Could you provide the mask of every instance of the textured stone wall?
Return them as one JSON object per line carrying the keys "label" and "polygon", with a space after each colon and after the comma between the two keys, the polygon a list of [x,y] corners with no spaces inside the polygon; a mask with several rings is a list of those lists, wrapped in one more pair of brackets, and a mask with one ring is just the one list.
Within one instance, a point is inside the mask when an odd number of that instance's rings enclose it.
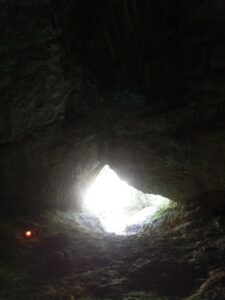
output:
{"label": "textured stone wall", "polygon": [[27,1],[0,1],[0,8],[1,35],[0,40],[0,64],[1,68],[0,87],[0,143],[5,143],[11,140],[25,135],[31,131],[50,123],[63,115],[68,91],[68,86],[62,70],[62,50],[58,39],[59,35],[58,29],[54,21],[54,16],[50,7],[47,1]]}
{"label": "textured stone wall", "polygon": [[217,100],[224,101],[225,91],[224,87],[225,77],[224,70],[225,64],[225,35],[224,31],[225,21],[225,1],[217,0],[215,1],[188,1],[183,7],[180,16],[182,15],[180,33],[180,48],[183,58],[183,67],[186,74],[193,102],[197,102],[203,100],[210,102]]}
{"label": "textured stone wall", "polygon": [[116,169],[120,175],[133,185],[146,192],[160,194],[168,197],[177,201],[187,200],[200,197],[207,192],[218,191],[224,191],[224,184],[225,174],[224,170],[225,160],[224,151],[225,145],[224,141],[225,133],[224,122],[223,118],[225,110],[225,106],[218,108],[216,104],[209,107],[195,107],[186,108],[167,113],[152,116],[145,111],[138,111],[131,113],[120,112],[119,116],[116,120],[111,129],[114,133],[108,144],[108,157],[112,167]]}
{"label": "textured stone wall", "polygon": [[[139,2],[132,0],[128,6],[128,1],[120,1],[119,7],[112,8],[101,1],[87,5],[84,1],[70,2],[66,11],[51,2],[46,2],[29,5],[10,5],[0,12],[5,25],[5,34],[0,37],[5,42],[0,45],[8,54],[3,57],[3,50],[0,51],[0,61],[5,63],[4,74],[1,81],[3,85],[1,96],[1,141],[4,143],[50,123],[66,112],[64,121],[41,130],[16,143],[1,148],[1,180],[4,203],[14,205],[17,200],[24,203],[43,203],[50,206],[59,203],[69,204],[72,198],[79,202],[79,190],[96,172],[100,166],[107,163],[132,185],[146,192],[164,195],[176,201],[182,201],[202,197],[208,194],[225,191],[225,150],[225,121],[225,88],[224,57],[225,37],[224,33],[225,19],[225,2],[221,0],[211,1],[177,1]],[[113,103],[111,95],[125,88],[142,96],[146,102],[129,105],[129,96],[125,103]],[[139,5],[136,16],[133,9],[135,3]],[[115,16],[119,27],[111,27],[115,24]],[[143,37],[146,44],[140,44]],[[145,19],[140,19],[143,13]]]}
{"label": "textured stone wall", "polygon": [[[70,12],[67,16],[67,24],[64,28],[64,37],[68,55],[76,59],[92,72],[100,94],[106,101],[110,101],[110,94],[116,89],[128,89],[142,93],[146,98],[146,104],[156,111],[167,111],[189,105],[207,105],[217,101],[224,102],[224,59],[225,36],[224,31],[225,21],[225,2],[221,0],[189,1],[167,0],[151,1],[125,0],[121,1],[117,0],[112,2],[94,1],[87,5],[86,1],[78,1],[71,4]],[[75,97],[69,100],[71,104],[75,101]]]}
{"label": "textured stone wall", "polygon": [[0,148],[0,166],[1,170],[0,175],[1,203],[1,207],[7,209],[12,209],[17,212],[30,213],[41,211],[46,208],[76,208],[79,206],[82,194],[93,175],[99,168],[100,163],[98,145],[97,139],[90,124],[84,123],[79,123],[80,127],[72,128],[63,128],[62,123],[58,122],[32,134],[27,138],[11,145],[10,144]]}

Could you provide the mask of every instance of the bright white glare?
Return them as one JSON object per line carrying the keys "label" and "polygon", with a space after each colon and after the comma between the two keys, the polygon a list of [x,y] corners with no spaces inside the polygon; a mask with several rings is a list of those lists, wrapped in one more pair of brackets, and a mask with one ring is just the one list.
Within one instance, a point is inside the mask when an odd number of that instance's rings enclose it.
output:
{"label": "bright white glare", "polygon": [[169,203],[169,199],[156,195],[144,194],[130,186],[126,182],[121,180],[115,172],[107,165],[100,171],[100,172],[90,187],[86,192],[84,196],[84,203],[83,205],[84,209],[95,215],[101,222],[105,231],[118,234],[126,234],[125,229],[126,231],[127,226],[136,225],[141,225],[145,220],[154,215],[164,202]]}

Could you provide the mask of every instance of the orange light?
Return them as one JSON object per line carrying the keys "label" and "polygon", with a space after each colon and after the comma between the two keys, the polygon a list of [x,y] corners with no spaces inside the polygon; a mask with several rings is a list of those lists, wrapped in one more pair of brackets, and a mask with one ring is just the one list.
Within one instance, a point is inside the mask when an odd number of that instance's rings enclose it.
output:
{"label": "orange light", "polygon": [[32,231],[30,230],[29,230],[25,232],[25,237],[27,238],[31,238],[33,235]]}

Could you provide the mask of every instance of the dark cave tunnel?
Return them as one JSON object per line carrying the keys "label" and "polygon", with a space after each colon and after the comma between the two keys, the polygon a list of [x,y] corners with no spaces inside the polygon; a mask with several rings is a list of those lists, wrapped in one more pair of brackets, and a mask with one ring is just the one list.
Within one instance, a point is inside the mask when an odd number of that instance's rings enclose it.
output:
{"label": "dark cave tunnel", "polygon": [[7,300],[225,300],[225,294],[225,150],[225,2],[221,0],[157,0],[68,0],[0,1],[0,21],[2,25],[0,40],[0,170],[1,199],[0,206],[0,300]]}

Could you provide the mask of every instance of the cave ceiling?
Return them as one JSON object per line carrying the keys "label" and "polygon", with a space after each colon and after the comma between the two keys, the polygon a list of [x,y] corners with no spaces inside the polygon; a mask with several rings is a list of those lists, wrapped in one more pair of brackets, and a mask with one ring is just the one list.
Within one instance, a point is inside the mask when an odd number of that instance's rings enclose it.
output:
{"label": "cave ceiling", "polygon": [[[146,1],[129,0],[97,1],[1,1],[0,19],[4,29],[0,39],[0,63],[2,68],[0,84],[0,131],[2,180],[5,199],[11,199],[11,187],[12,183],[21,199],[30,196],[33,190],[37,191],[35,202],[43,198],[43,194],[61,198],[69,193],[71,183],[79,177],[77,173],[84,169],[92,170],[100,165],[109,164],[123,177],[136,187],[146,192],[161,194],[177,201],[199,197],[213,191],[223,192],[225,175],[224,171],[225,127],[224,119],[225,107],[224,70],[225,64],[224,1]],[[25,182],[31,182],[31,191],[27,191]],[[40,189],[44,184],[49,188]],[[75,173],[75,179],[70,176]]]}

